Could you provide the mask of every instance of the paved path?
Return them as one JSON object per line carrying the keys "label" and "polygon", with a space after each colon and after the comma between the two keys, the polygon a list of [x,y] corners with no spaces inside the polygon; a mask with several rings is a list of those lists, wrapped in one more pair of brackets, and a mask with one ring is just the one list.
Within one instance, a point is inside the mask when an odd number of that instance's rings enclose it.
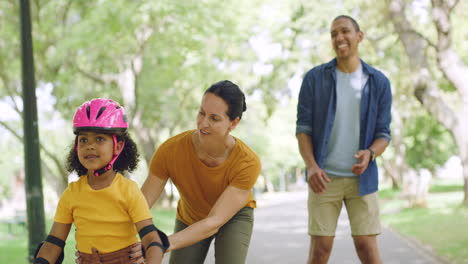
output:
{"label": "paved path", "polygon": [[[307,210],[306,206],[307,192],[303,191],[263,196],[258,199],[258,207],[255,211],[255,223],[254,230],[247,260],[248,264],[306,264],[309,242],[309,237],[307,233]],[[401,237],[385,227],[382,234],[378,238],[379,247],[383,263],[388,264],[406,263],[417,264],[440,264],[444,263],[417,244]],[[350,232],[349,223],[347,219],[346,210],[343,210],[339,220],[332,254],[328,263],[335,264],[360,263],[355,251]],[[206,260],[205,264],[215,264],[212,246]]]}

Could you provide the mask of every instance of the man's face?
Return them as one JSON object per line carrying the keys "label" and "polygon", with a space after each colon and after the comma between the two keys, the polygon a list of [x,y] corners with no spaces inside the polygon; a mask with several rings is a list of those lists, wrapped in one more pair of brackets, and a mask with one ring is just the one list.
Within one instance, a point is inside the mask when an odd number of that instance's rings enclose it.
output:
{"label": "man's face", "polygon": [[338,59],[348,59],[358,55],[358,44],[362,41],[363,37],[363,32],[357,32],[351,20],[345,18],[341,18],[335,21],[334,21],[331,27],[331,35],[332,45]]}

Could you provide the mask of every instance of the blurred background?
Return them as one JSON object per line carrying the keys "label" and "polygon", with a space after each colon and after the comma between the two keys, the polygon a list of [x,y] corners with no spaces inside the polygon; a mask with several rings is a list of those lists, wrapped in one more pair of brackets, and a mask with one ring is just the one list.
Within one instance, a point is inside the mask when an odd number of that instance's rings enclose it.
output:
{"label": "blurred background", "polygon": [[[414,238],[455,263],[468,263],[468,29],[468,2],[455,0],[346,0],[301,1],[297,0],[208,0],[192,1],[170,0],[146,1],[105,0],[91,1],[63,0],[31,0],[31,13],[42,176],[47,232],[50,226],[58,199],[68,183],[77,178],[64,170],[64,159],[74,139],[70,124],[75,110],[85,100],[98,97],[112,98],[124,105],[130,118],[130,133],[138,144],[141,154],[140,168],[129,176],[141,185],[146,176],[148,162],[156,148],[169,137],[196,126],[196,115],[203,91],[213,82],[228,79],[238,84],[247,95],[247,112],[233,134],[253,148],[261,159],[263,168],[254,190],[256,197],[277,192],[282,193],[306,189],[303,162],[299,154],[295,137],[295,126],[297,98],[303,76],[310,68],[333,59],[329,30],[332,19],[341,14],[351,15],[358,21],[365,36],[360,46],[360,56],[368,63],[384,72],[392,84],[393,99],[392,142],[383,156],[379,158],[381,211],[384,223],[403,235]],[[21,68],[20,7],[17,0],[1,0],[0,5],[0,202],[0,263],[27,263],[27,239],[25,190],[23,111]],[[171,234],[177,191],[169,184],[163,197],[153,212],[160,225]],[[66,248],[74,255],[73,233]]]}

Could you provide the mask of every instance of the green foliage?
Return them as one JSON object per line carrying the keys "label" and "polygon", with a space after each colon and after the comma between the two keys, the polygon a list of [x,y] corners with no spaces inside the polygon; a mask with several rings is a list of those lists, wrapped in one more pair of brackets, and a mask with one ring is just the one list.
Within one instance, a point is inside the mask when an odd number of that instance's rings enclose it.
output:
{"label": "green foliage", "polygon": [[17,99],[20,94],[20,83],[18,79],[20,75],[20,62],[21,55],[20,51],[19,26],[19,12],[18,1],[10,0],[0,2],[0,99],[6,96]]}
{"label": "green foliage", "polygon": [[[37,87],[51,86],[54,99],[49,114],[41,112],[40,120],[41,142],[56,157],[62,158],[72,137],[68,130],[75,108],[85,100],[96,97],[110,97],[124,104],[134,125],[141,125],[131,133],[143,149],[150,153],[166,138],[180,131],[194,127],[196,112],[204,89],[220,79],[230,79],[239,84],[249,96],[256,99],[236,133],[262,157],[264,172],[274,180],[285,171],[302,164],[294,139],[295,103],[298,88],[289,81],[299,81],[307,70],[334,57],[329,34],[330,21],[338,15],[347,14],[356,18],[365,34],[359,50],[363,59],[383,71],[391,81],[394,97],[394,115],[401,119],[403,126],[394,122],[392,129],[404,132],[408,160],[414,168],[427,167],[432,170],[435,165],[443,163],[455,148],[449,134],[421,113],[421,106],[414,98],[413,75],[407,57],[389,20],[387,2],[369,0],[323,1],[318,5],[314,1],[284,0],[277,1],[265,0],[147,1],[103,0],[97,1],[50,0],[31,2]],[[18,0],[0,0],[0,100],[19,98],[21,87]],[[467,2],[460,1],[452,20],[454,26],[453,41],[454,48],[467,61],[466,31],[465,27]],[[409,9],[412,25],[430,40],[436,41],[434,28],[420,12],[428,9],[427,5],[420,9]],[[430,47],[427,52],[433,77],[444,91],[451,94],[454,89],[436,66],[436,55]],[[60,168],[56,168],[52,158],[43,156],[52,178],[59,174]],[[9,152],[20,145],[0,144],[3,151],[21,159],[22,155]],[[7,124],[21,135],[21,122],[7,120]],[[62,120],[61,126],[43,126],[44,122],[57,119]],[[23,165],[18,162],[12,167],[19,168]],[[5,186],[6,179],[0,181]]]}
{"label": "green foliage", "polygon": [[[256,10],[265,1],[217,1],[211,0],[200,3],[196,1],[109,1],[63,1],[52,0],[35,2],[31,5],[36,71],[37,86],[52,86],[52,94],[56,100],[48,102],[49,112],[40,112],[41,143],[60,161],[73,137],[68,128],[75,109],[84,101],[96,97],[110,97],[124,104],[131,120],[140,125],[133,135],[140,144],[148,143],[154,144],[153,149],[167,136],[182,130],[194,127],[196,113],[202,92],[211,84],[222,79],[231,79],[243,87],[249,74],[233,73],[231,64],[241,69],[249,69],[252,53],[246,45],[256,22]],[[7,0],[0,3],[0,98],[10,98],[20,94],[20,59],[18,1]],[[46,174],[53,178],[61,174],[51,158],[43,155],[44,160],[50,167]],[[53,119],[65,119],[61,127],[43,125]],[[21,121],[5,123],[21,135]],[[139,142],[138,137],[149,141]],[[139,134],[144,130],[148,132]]]}
{"label": "green foliage", "polygon": [[442,165],[452,156],[456,153],[456,146],[450,133],[430,116],[426,115],[422,115],[410,120],[407,120],[406,125],[404,142],[407,148],[406,156],[406,160],[410,167],[417,169],[422,168],[426,168],[433,171],[438,166]]}
{"label": "green foliage", "polygon": [[279,108],[267,119],[267,107],[257,100],[251,99],[247,101],[248,109],[244,114],[241,122],[234,132],[237,136],[251,147],[261,159],[262,167],[262,174],[278,189],[280,182],[280,178],[289,173],[297,168],[303,168],[303,162],[298,150],[297,143],[295,136],[295,121],[294,117],[296,113],[296,101],[292,100],[286,103]]}
{"label": "green foliage", "polygon": [[2,154],[0,158],[0,168],[2,168],[2,174],[11,177],[0,177],[0,200],[12,197],[13,193],[12,187],[14,186],[16,178],[20,173],[23,163],[22,156],[17,155],[18,153],[23,154],[22,147],[23,146],[19,145],[16,139],[5,133],[5,135],[2,135],[2,139],[0,142],[0,149],[2,149]]}

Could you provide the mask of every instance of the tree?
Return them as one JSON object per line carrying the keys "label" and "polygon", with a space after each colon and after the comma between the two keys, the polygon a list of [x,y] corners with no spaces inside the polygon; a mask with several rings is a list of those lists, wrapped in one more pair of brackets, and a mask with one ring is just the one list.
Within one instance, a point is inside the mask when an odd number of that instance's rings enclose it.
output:
{"label": "tree", "polygon": [[468,204],[468,103],[468,68],[464,60],[459,54],[464,54],[458,51],[457,43],[454,42],[454,31],[457,18],[462,19],[461,13],[466,7],[466,3],[461,3],[457,0],[453,1],[433,0],[427,10],[430,15],[426,14],[423,18],[428,19],[432,22],[432,30],[422,30],[423,26],[416,24],[408,19],[408,3],[402,0],[387,0],[389,18],[391,20],[408,57],[414,78],[414,95],[433,117],[451,132],[458,148],[458,154],[462,160],[465,196],[463,202],[464,206]]}
{"label": "tree", "polygon": [[[408,122],[408,126],[405,132],[405,145],[407,146],[406,159],[410,167],[414,169],[421,169],[425,168],[433,172],[435,171],[438,166],[442,166],[453,154],[453,151],[456,147],[449,132],[428,114],[413,118],[411,122]],[[444,142],[444,144],[440,144],[440,142]]]}
{"label": "tree", "polygon": [[[16,59],[20,57],[19,40],[17,36],[19,29],[19,10],[18,1],[9,0],[0,2],[0,10],[4,11],[1,16],[2,24],[0,35],[0,81],[0,97],[4,103],[10,105],[12,110],[16,113],[16,115],[0,121],[0,126],[13,135],[20,142],[24,141],[22,129],[19,120],[23,115],[22,103],[21,99],[20,60]],[[40,147],[42,154],[41,163],[42,175],[52,183],[57,186],[57,192],[61,193],[67,184],[66,178],[68,174],[66,173],[59,155],[50,149],[52,144],[47,144],[48,140],[40,141]],[[37,23],[37,17],[36,13],[32,11],[32,21],[35,32],[41,32]],[[41,69],[43,65],[40,58],[36,58],[36,68]],[[43,45],[35,45],[42,42],[35,39],[34,46],[36,51]],[[42,74],[37,74],[38,83],[41,84]],[[43,118],[39,117],[40,122],[45,121]],[[59,181],[57,181],[57,175],[61,176]],[[40,130],[43,127],[39,126]]]}
{"label": "tree", "polygon": [[[62,77],[54,80],[54,94],[59,98],[68,98],[57,103],[57,107],[66,113],[70,105],[97,96],[109,96],[123,103],[129,113],[132,130],[142,149],[144,161],[149,162],[156,146],[166,137],[180,130],[190,127],[203,90],[210,84],[224,76],[219,65],[238,54],[230,55],[230,49],[245,40],[237,30],[239,26],[233,21],[242,15],[242,8],[248,1],[233,2],[206,1],[201,5],[197,3],[188,4],[177,1],[142,2],[114,1],[102,1],[79,5],[74,3],[70,6],[68,17],[74,17],[74,23],[64,21],[68,32],[55,47],[54,55],[65,58],[65,66],[60,69]],[[78,92],[71,92],[69,87],[80,87]],[[226,9],[231,11],[227,14],[221,11]],[[107,25],[97,29],[96,25]],[[70,79],[74,75],[78,78]]]}
{"label": "tree", "polygon": [[40,243],[45,234],[44,207],[41,172],[40,167],[40,152],[37,115],[36,85],[35,80],[33,48],[30,5],[29,1],[20,1],[21,38],[22,78],[23,110],[24,109],[23,121],[24,125],[24,143],[25,187],[27,211],[28,227],[29,261],[33,260],[36,245]]}
{"label": "tree", "polygon": [[[167,0],[154,2],[140,1],[62,1],[50,0],[34,2],[32,16],[35,29],[35,49],[37,56],[37,79],[40,87],[52,87],[55,98],[53,109],[59,112],[69,128],[74,109],[84,101],[97,97],[110,97],[122,103],[126,108],[130,118],[131,133],[139,144],[144,161],[148,162],[158,144],[167,137],[181,130],[193,127],[195,113],[200,100],[202,91],[215,81],[240,77],[229,70],[236,68],[249,68],[250,60],[247,44],[251,29],[256,21],[255,11],[263,1],[205,1],[201,4]],[[0,8],[6,10],[1,18],[6,20],[4,30],[0,36],[0,45],[4,45],[0,55],[0,62],[14,61],[17,43],[6,41],[16,32],[14,24],[7,20],[16,21],[17,7],[16,0],[2,1]],[[61,187],[56,190],[59,195],[67,184],[67,174],[63,166],[63,145],[59,148],[50,147],[54,137],[46,137],[42,143],[42,151],[46,154],[43,160],[50,172],[43,174],[57,177]],[[16,111],[21,114],[21,106],[16,104],[19,80],[14,77],[18,72],[18,65],[13,63],[8,67],[1,67],[0,72],[4,85],[0,88],[0,96],[7,99]],[[0,120],[0,124],[20,140],[22,136],[21,129],[12,122]],[[67,131],[57,137],[72,142],[72,134]],[[244,77],[235,81],[243,87],[242,81],[249,78]]]}

